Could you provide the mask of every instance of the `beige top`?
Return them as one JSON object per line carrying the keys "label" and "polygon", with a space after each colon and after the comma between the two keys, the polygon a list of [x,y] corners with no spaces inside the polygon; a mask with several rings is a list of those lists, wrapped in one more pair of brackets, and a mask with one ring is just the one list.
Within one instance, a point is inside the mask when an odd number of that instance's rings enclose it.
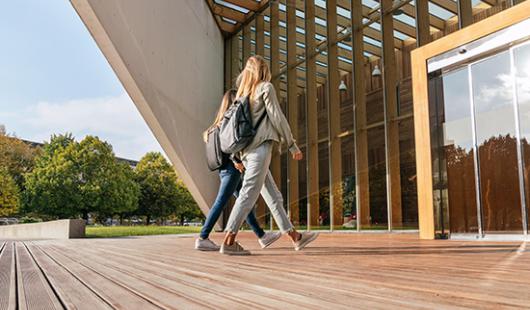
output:
{"label": "beige top", "polygon": [[251,142],[241,153],[241,159],[249,150],[253,150],[264,142],[271,140],[280,143],[285,143],[292,154],[296,153],[299,149],[294,139],[288,122],[282,111],[273,85],[269,82],[262,82],[257,86],[254,97],[250,99],[253,124],[256,125],[262,115],[266,112],[267,114],[257,129],[256,135]]}

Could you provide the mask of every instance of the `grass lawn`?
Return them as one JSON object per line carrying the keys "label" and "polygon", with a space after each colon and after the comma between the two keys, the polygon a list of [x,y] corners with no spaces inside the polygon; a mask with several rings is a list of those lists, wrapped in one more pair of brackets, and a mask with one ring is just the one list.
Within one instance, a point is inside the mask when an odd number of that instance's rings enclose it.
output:
{"label": "grass lawn", "polygon": [[91,238],[105,238],[129,236],[155,235],[172,234],[176,234],[199,233],[201,228],[202,227],[184,226],[86,226],[86,237]]}

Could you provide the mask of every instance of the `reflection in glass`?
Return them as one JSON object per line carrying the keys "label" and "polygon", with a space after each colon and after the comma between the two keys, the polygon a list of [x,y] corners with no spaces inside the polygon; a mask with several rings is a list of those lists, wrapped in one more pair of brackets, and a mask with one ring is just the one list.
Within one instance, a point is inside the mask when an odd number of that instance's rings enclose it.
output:
{"label": "reflection in glass", "polygon": [[520,135],[523,161],[523,172],[525,188],[526,205],[527,209],[530,205],[530,45],[527,44],[518,48],[514,49],[514,66],[516,70],[517,101],[519,112]]}
{"label": "reflection in glass", "polygon": [[388,225],[387,201],[386,182],[385,144],[385,140],[384,127],[380,127],[369,129],[367,133],[368,139],[368,153],[369,175],[370,210],[370,221],[369,226],[363,223],[361,228],[378,229],[387,229]]}
{"label": "reflection in glass", "polygon": [[418,223],[417,189],[416,182],[416,167],[414,141],[414,134],[413,119],[406,119],[399,122],[399,136],[400,142],[399,146],[400,152],[400,165],[402,200],[402,221],[401,225],[394,225],[393,229],[418,229]]}
{"label": "reflection in glass", "polygon": [[357,229],[356,199],[355,166],[355,155],[354,150],[355,142],[353,134],[348,136],[343,137],[341,142],[342,146],[342,166],[343,172],[342,181],[343,215],[342,227],[335,227],[335,229],[353,230]]}
{"label": "reflection in glass", "polygon": [[437,124],[435,147],[433,154],[435,166],[433,171],[437,172],[434,179],[435,197],[440,209],[447,205],[449,210],[448,219],[441,214],[438,221],[449,221],[449,228],[451,233],[463,233],[478,232],[477,210],[472,127],[471,109],[469,97],[469,87],[467,69],[461,69],[444,75],[438,78],[435,87],[437,87],[436,106],[436,113],[435,120]]}
{"label": "reflection in glass", "polygon": [[505,51],[471,66],[473,98],[475,109],[476,133],[479,161],[481,196],[481,201],[483,216],[483,226],[485,232],[522,232],[522,223],[518,171],[515,120],[513,102],[513,88],[510,70],[510,59],[509,52]]}

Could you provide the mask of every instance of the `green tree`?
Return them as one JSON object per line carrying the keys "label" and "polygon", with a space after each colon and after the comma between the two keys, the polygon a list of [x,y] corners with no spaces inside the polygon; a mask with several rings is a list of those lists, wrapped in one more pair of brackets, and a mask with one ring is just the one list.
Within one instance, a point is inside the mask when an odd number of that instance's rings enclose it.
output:
{"label": "green tree", "polygon": [[198,206],[196,202],[187,188],[181,180],[178,180],[177,183],[178,199],[178,203],[175,212],[176,215],[179,219],[182,226],[186,219],[191,221],[198,218],[203,218],[204,216]]}
{"label": "green tree", "polygon": [[78,144],[70,135],[52,136],[51,142],[45,145],[42,156],[38,158],[36,168],[27,176],[25,202],[28,210],[55,218],[65,218],[80,217],[87,219],[90,212],[100,218],[131,211],[137,208],[139,190],[138,185],[134,182],[132,170],[128,165],[117,163],[111,145],[93,136],[88,136]]}
{"label": "green tree", "polygon": [[24,175],[32,170],[34,166],[36,156],[39,152],[39,148],[33,147],[21,140],[15,137],[9,136],[1,132],[0,133],[0,166],[7,170],[21,191],[24,189]]}
{"label": "green tree", "polygon": [[0,217],[8,216],[12,215],[18,212],[19,206],[19,189],[14,180],[5,168],[0,168]]}
{"label": "green tree", "polygon": [[135,172],[135,178],[140,187],[139,207],[136,214],[146,216],[147,226],[153,217],[158,218],[167,216],[175,212],[178,206],[180,195],[177,183],[177,176],[172,167],[160,152],[149,152],[142,158],[136,167]]}

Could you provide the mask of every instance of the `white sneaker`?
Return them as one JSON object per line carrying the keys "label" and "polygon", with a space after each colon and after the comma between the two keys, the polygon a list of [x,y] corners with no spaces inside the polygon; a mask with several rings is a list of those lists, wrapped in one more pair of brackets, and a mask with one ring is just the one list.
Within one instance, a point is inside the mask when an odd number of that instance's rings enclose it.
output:
{"label": "white sneaker", "polygon": [[264,249],[266,248],[276,241],[281,237],[281,233],[279,232],[266,232],[264,236],[263,234],[263,237],[259,238],[258,241],[262,249]]}
{"label": "white sneaker", "polygon": [[195,249],[201,251],[219,251],[220,247],[212,241],[209,239],[203,239],[197,238],[195,244]]}
{"label": "white sneaker", "polygon": [[231,245],[225,245],[224,242],[221,246],[220,251],[221,254],[230,255],[251,255],[250,251],[246,250],[236,241]]}
{"label": "white sneaker", "polygon": [[295,251],[298,251],[302,249],[317,238],[319,234],[320,233],[307,231],[301,233],[301,237],[299,241],[293,242]]}

